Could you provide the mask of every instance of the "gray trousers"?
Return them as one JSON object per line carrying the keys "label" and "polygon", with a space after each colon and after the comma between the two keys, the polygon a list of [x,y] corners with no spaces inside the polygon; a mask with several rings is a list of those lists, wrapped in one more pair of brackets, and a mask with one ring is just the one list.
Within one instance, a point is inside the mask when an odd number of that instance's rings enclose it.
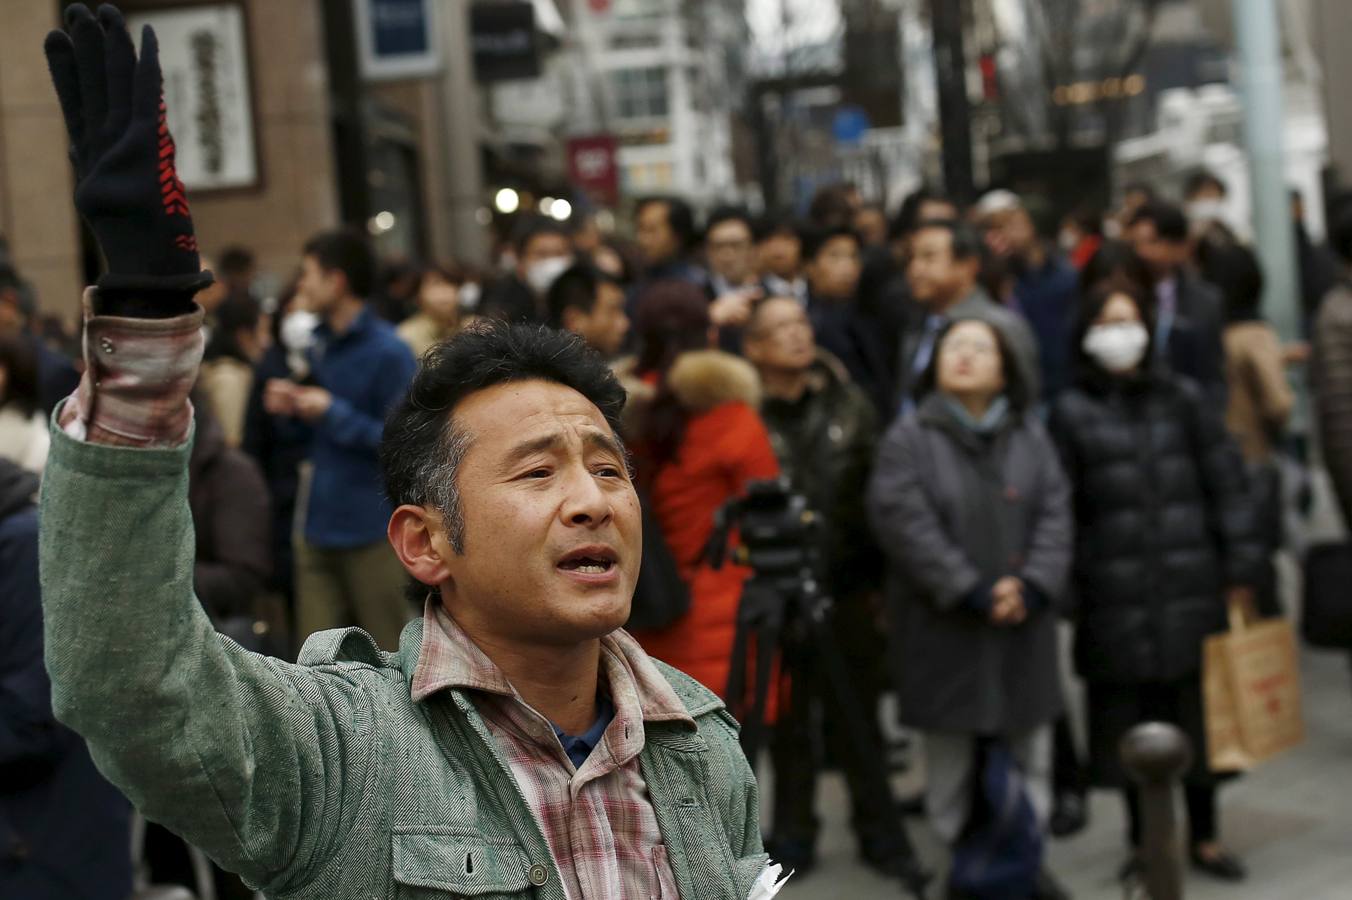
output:
{"label": "gray trousers", "polygon": [[[976,777],[975,764],[975,738],[971,735],[934,732],[923,732],[926,767],[926,811],[933,828],[947,844],[952,845],[962,832],[971,811]],[[1010,749],[1024,776],[1027,792],[1040,826],[1045,830],[1051,810],[1052,726],[1050,724],[1007,739]]]}

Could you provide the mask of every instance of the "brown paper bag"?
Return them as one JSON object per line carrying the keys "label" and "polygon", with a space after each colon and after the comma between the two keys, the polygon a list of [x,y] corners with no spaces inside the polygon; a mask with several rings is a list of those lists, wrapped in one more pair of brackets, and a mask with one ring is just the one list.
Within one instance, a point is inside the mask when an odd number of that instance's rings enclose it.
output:
{"label": "brown paper bag", "polygon": [[1284,618],[1247,623],[1243,612],[1234,606],[1230,610],[1230,631],[1206,638],[1204,649],[1204,701],[1209,765],[1212,771],[1244,771],[1304,742],[1297,646],[1293,628]]}

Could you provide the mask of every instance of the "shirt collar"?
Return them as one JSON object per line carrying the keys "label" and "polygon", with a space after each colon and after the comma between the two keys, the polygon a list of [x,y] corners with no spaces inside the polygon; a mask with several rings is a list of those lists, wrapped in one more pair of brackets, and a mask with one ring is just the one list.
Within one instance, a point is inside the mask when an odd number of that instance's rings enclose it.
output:
{"label": "shirt collar", "polygon": [[340,340],[349,337],[358,335],[366,331],[371,324],[374,316],[369,304],[363,303],[362,308],[349,327],[340,334],[336,333],[326,320],[321,320],[315,330],[317,334],[327,341]]}
{"label": "shirt collar", "polygon": [[579,735],[571,735],[567,733],[556,724],[551,722],[555,735],[562,745],[565,752],[576,767],[580,769],[584,765],[586,760],[603,738],[610,724],[614,720],[616,713],[614,705],[606,695],[602,694],[597,697],[598,717],[587,731]]}
{"label": "shirt collar", "polygon": [[[421,702],[432,694],[447,688],[484,692],[521,700],[505,675],[445,611],[435,594],[425,602],[422,642],[412,680],[411,695],[414,702]],[[683,722],[695,728],[695,722],[674,690],[635,640],[625,631],[618,629],[601,639],[601,674],[617,711],[622,714],[632,704],[645,722]]]}

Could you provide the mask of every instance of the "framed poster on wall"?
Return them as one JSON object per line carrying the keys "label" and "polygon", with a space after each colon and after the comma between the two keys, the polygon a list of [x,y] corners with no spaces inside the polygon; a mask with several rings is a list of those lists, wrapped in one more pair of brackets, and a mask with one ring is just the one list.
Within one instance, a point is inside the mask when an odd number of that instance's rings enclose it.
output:
{"label": "framed poster on wall", "polygon": [[141,26],[149,23],[158,35],[169,124],[175,141],[178,176],[190,191],[254,187],[259,181],[244,14],[238,3],[225,2],[156,9],[130,14],[126,17],[134,39],[139,42]]}

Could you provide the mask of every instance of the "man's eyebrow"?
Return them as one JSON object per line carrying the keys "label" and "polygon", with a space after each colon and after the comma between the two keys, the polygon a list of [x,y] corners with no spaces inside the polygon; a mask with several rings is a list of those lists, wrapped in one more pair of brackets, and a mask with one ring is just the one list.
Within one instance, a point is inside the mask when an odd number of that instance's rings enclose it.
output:
{"label": "man's eyebrow", "polygon": [[[555,449],[566,442],[562,432],[554,432],[524,442],[512,448],[503,458],[503,468],[508,468],[537,453]],[[584,444],[594,449],[599,449],[615,455],[621,461],[627,461],[627,453],[623,445],[612,435],[599,431],[590,431],[583,436]]]}
{"label": "man's eyebrow", "polygon": [[563,437],[561,433],[556,432],[523,442],[510,450],[503,458],[503,467],[507,468],[537,453],[555,448],[563,443]]}
{"label": "man's eyebrow", "polygon": [[585,443],[594,448],[603,450],[615,455],[617,459],[627,462],[628,455],[625,448],[613,435],[598,431],[587,433],[584,439]]}

